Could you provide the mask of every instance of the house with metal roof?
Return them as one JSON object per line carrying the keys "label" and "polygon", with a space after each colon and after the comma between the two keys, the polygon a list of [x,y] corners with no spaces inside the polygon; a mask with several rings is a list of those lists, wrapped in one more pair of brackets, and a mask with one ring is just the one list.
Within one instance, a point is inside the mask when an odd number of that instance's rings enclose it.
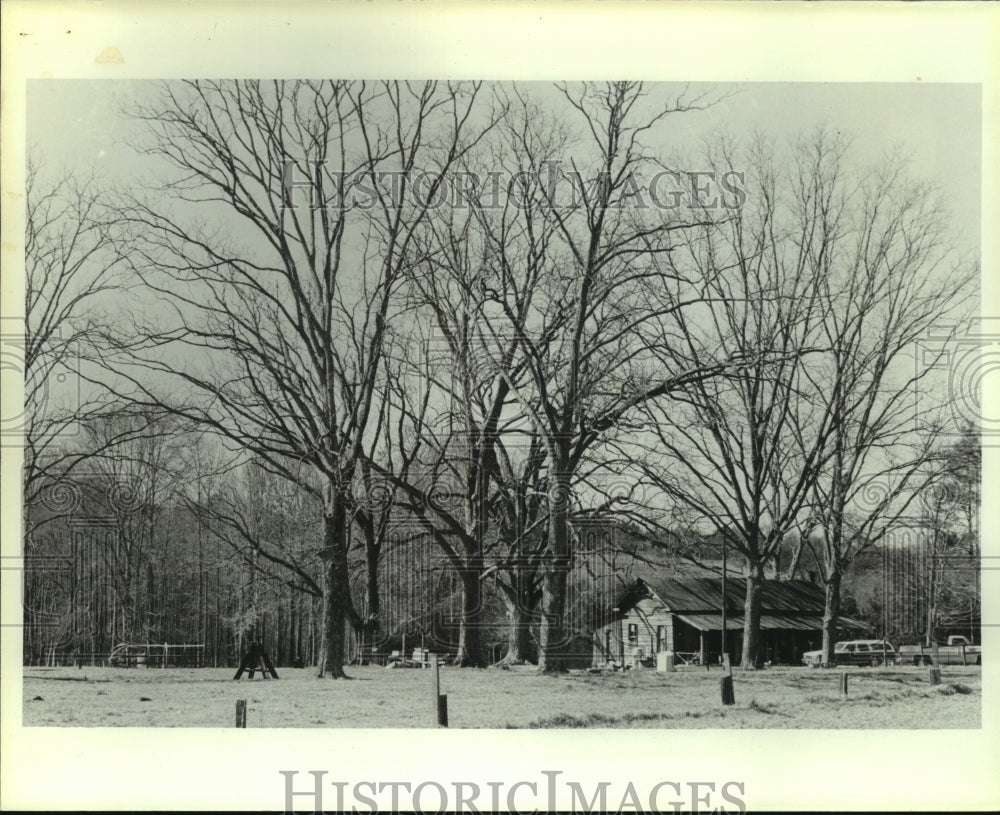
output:
{"label": "house with metal roof", "polygon": [[[713,664],[721,661],[723,643],[722,630],[725,619],[725,649],[734,665],[739,662],[744,624],[745,578],[731,577],[725,581],[725,596],[723,601],[723,580],[715,578],[649,580],[637,579],[621,593],[605,624],[595,632],[594,661],[596,665],[630,665],[651,664],[658,652],[672,652],[676,664]],[[824,592],[821,586],[806,580],[764,580],[761,591],[761,631],[764,660],[773,664],[801,664],[801,653],[821,647]],[[866,623],[841,616],[838,620],[838,636],[850,638],[872,630]]]}

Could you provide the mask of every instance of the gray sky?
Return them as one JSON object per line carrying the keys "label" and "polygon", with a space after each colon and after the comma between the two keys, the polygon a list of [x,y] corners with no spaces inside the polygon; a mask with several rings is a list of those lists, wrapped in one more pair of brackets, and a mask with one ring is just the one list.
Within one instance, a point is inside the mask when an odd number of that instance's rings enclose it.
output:
{"label": "gray sky", "polygon": [[[792,140],[822,124],[853,138],[854,158],[867,164],[898,148],[911,159],[910,171],[916,178],[933,182],[941,188],[954,217],[955,238],[978,246],[980,231],[981,135],[981,88],[976,84],[788,83],[748,83],[713,86],[733,95],[712,109],[687,113],[671,122],[671,138],[695,148],[700,139],[719,129],[736,136],[756,130],[780,140]],[[28,96],[27,141],[51,166],[94,168],[111,178],[142,173],[142,163],[125,143],[137,125],[120,115],[122,105],[143,95],[143,81],[30,80]],[[651,83],[650,94],[655,95],[659,89]]]}

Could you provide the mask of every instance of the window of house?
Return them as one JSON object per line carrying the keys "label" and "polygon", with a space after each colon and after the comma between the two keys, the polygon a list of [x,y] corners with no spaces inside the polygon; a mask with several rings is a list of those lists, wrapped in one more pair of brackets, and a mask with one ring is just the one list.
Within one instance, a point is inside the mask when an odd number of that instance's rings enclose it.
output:
{"label": "window of house", "polygon": [[635,623],[628,623],[628,641],[630,645],[638,645],[638,625]]}
{"label": "window of house", "polygon": [[656,631],[656,650],[659,652],[666,649],[666,635],[665,626],[662,625],[658,625]]}

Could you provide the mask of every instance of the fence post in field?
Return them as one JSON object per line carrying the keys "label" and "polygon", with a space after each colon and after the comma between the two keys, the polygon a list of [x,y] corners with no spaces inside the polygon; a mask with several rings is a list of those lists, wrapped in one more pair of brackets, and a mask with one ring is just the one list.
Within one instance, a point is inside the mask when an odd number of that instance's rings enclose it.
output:
{"label": "fence post in field", "polygon": [[437,726],[444,727],[448,727],[447,701],[447,696],[440,693],[440,681],[438,656],[435,654],[431,656],[432,662],[431,666],[432,670],[433,692],[433,715]]}
{"label": "fence post in field", "polygon": [[246,728],[246,722],[247,704],[246,700],[237,700],[236,705],[236,721],[235,726],[238,728]]}
{"label": "fence post in field", "polygon": [[848,674],[845,672],[840,675],[840,680],[839,684],[840,694],[845,697],[848,695]]}
{"label": "fence post in field", "polygon": [[723,705],[735,705],[735,700],[733,681],[732,676],[728,675],[724,675],[720,680],[721,700]]}
{"label": "fence post in field", "polygon": [[941,684],[941,671],[939,667],[935,666],[929,669],[929,683],[933,686]]}
{"label": "fence post in field", "polygon": [[723,705],[735,705],[735,699],[731,662],[728,654],[723,654],[723,660],[724,674],[720,681],[721,700]]}

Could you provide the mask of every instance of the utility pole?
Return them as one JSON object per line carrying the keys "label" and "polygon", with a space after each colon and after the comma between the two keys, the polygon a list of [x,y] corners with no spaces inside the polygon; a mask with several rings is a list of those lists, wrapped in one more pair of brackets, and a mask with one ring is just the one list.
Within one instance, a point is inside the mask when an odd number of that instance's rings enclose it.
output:
{"label": "utility pole", "polygon": [[722,653],[721,657],[724,661],[727,653],[727,606],[726,602],[727,584],[727,546],[725,536],[722,536],[722,569],[721,592],[722,596],[721,601],[721,649]]}

